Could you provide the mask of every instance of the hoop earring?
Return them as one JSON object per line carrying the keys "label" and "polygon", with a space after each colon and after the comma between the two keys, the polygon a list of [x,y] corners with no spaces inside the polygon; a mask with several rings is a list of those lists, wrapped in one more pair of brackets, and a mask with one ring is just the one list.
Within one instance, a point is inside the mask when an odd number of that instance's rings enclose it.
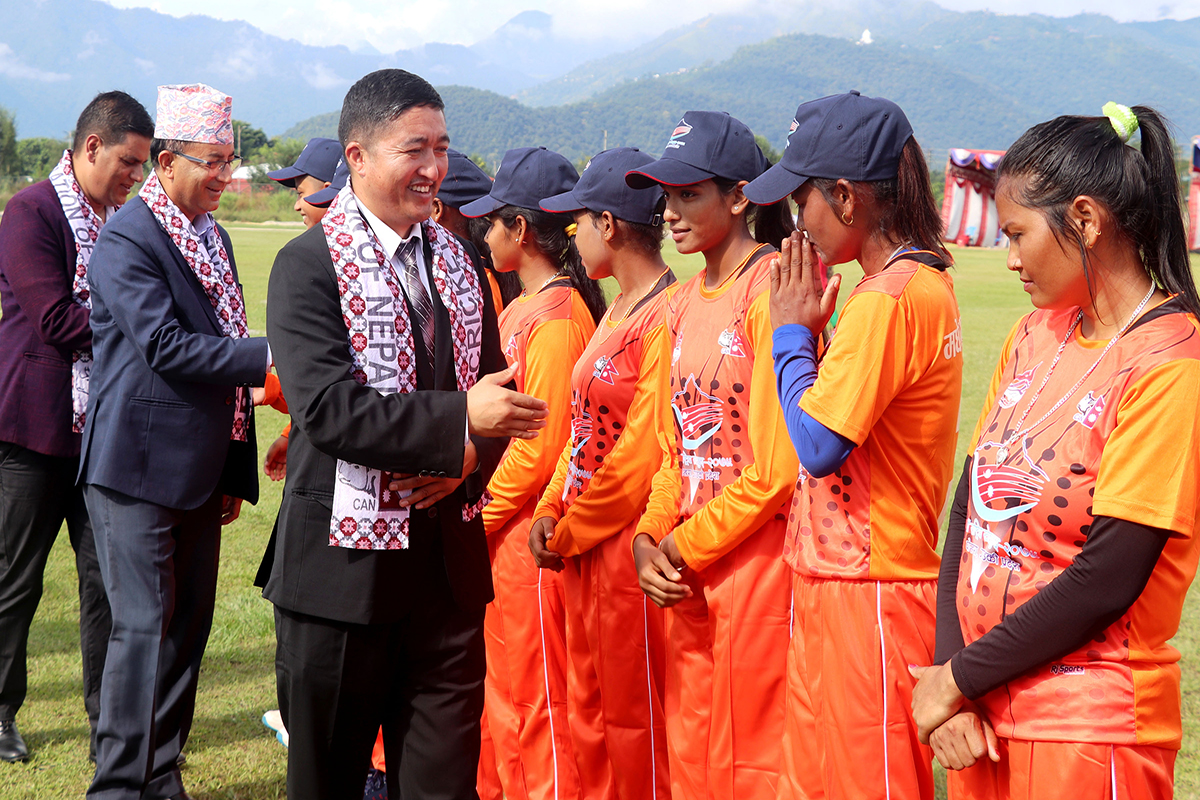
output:
{"label": "hoop earring", "polygon": [[852,215],[848,220],[847,218],[847,214],[843,213],[840,218],[844,225],[848,226],[848,227],[853,225],[853,219]]}

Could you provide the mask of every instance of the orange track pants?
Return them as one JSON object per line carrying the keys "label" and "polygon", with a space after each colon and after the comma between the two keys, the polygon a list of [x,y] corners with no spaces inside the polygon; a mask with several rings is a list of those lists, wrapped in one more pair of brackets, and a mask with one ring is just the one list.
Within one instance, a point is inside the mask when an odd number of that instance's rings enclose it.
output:
{"label": "orange track pants", "polygon": [[640,591],[630,549],[633,527],[566,561],[563,574],[567,613],[569,720],[584,800],[670,800],[670,784],[662,693],[665,680],[665,640],[663,612]]}
{"label": "orange track pants", "polygon": [[820,579],[794,576],[794,627],[787,668],[787,724],[783,742],[783,769],[779,800],[839,798],[894,800],[933,799],[932,752],[917,741],[917,730],[911,715],[912,693],[915,682],[908,670],[908,664],[932,664],[935,633],[936,581],[860,581]]}
{"label": "orange track pants", "polygon": [[487,674],[485,682],[485,714],[497,762],[497,772],[506,800],[565,800],[579,796],[579,779],[567,719],[565,616],[561,575],[537,567],[528,548],[528,533],[534,506],[532,502],[499,531],[488,538],[494,550],[492,564],[496,598],[487,608],[485,619]]}
{"label": "orange track pants", "polygon": [[788,642],[791,571],[782,560],[784,521],[773,520],[701,573],[684,571],[694,595],[669,609],[666,710],[672,800],[774,800],[780,768],[780,744],[784,727],[785,672]]}
{"label": "orange track pants", "polygon": [[1039,742],[1000,738],[1001,760],[996,764],[985,758],[966,770],[948,773],[949,797],[953,800],[1061,800],[1065,798],[1087,798],[1091,800],[1169,800],[1173,794],[1173,779],[1176,751],[1152,746],[1130,746],[1084,743]]}

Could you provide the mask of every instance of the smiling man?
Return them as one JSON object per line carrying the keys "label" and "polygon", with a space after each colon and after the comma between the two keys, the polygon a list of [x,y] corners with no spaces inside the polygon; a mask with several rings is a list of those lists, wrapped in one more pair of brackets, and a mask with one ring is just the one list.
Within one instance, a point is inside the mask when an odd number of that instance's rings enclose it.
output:
{"label": "smiling man", "polygon": [[248,386],[262,386],[270,359],[265,338],[250,338],[230,240],[212,216],[239,160],[234,153],[230,98],[205,85],[160,86],[151,157],[154,170],[137,197],[116,213],[100,234],[89,269],[94,364],[82,447],[80,475],[112,615],[97,740],[97,769],[88,797],[126,800],[185,797],[176,760],[190,730],[200,665],[213,616],[221,526],[237,518],[243,498],[255,503],[258,495],[255,436]]}
{"label": "smiling man", "polygon": [[83,495],[75,485],[93,339],[89,325],[88,265],[99,230],[143,177],[143,164],[149,157],[153,125],[144,107],[124,91],[100,93],[79,115],[73,142],[47,179],[20,191],[8,202],[0,231],[0,417],[0,761],[23,761],[29,753],[14,721],[26,695],[26,647],[30,626],[42,592],[43,571],[52,545],[65,519],[76,560],[79,583],[84,702],[91,725],[93,750],[100,703],[100,682],[111,621]]}
{"label": "smiling man", "polygon": [[484,678],[483,615],[492,593],[487,543],[479,511],[485,501],[484,488],[511,435],[532,438],[544,424],[546,404],[502,387],[509,379],[482,267],[461,241],[428,217],[446,171],[448,138],[441,97],[426,81],[402,69],[372,72],[349,89],[342,109],[338,134],[351,175],[321,221],[280,250],[269,284],[267,328],[292,420],[284,494],[265,597],[276,606],[278,697],[289,737],[288,796],[291,800],[359,800],[375,742],[382,726],[389,796],[441,800],[475,797]]}

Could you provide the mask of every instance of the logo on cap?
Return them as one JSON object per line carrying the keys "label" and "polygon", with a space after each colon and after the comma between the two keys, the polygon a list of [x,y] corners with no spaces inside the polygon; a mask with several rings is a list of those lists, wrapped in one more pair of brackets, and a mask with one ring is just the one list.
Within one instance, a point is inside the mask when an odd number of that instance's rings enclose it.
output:
{"label": "logo on cap", "polygon": [[797,129],[799,123],[794,117],[790,125],[789,132],[786,138],[785,145],[785,151],[790,144],[790,140],[791,136]]}
{"label": "logo on cap", "polygon": [[686,143],[681,139],[692,131],[692,126],[682,119],[674,131],[664,149],[670,149],[682,147]]}

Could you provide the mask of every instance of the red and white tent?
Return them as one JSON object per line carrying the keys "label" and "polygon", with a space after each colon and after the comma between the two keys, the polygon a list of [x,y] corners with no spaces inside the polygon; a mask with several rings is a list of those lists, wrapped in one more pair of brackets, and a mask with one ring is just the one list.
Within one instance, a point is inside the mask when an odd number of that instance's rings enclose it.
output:
{"label": "red and white tent", "polygon": [[1192,152],[1189,195],[1188,196],[1189,220],[1188,241],[1190,250],[1200,250],[1200,135],[1192,138]]}
{"label": "red and white tent", "polygon": [[999,231],[995,201],[996,170],[1004,151],[976,150],[955,148],[950,150],[945,172],[946,178],[942,214],[945,229],[944,240],[964,246],[1003,246],[1007,244],[1006,237]]}

